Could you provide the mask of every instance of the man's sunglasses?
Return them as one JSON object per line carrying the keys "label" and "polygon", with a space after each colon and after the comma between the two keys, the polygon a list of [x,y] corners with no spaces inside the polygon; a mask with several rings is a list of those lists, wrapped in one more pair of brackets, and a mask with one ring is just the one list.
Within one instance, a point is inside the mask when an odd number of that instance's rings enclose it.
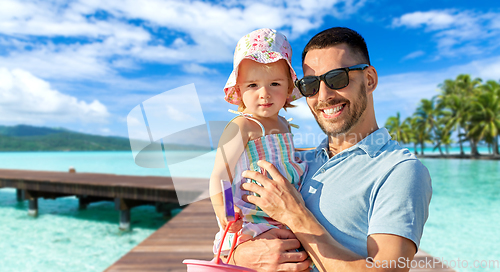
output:
{"label": "man's sunglasses", "polygon": [[332,70],[322,75],[318,76],[308,76],[301,79],[295,81],[295,85],[299,90],[302,95],[306,97],[310,97],[315,95],[319,92],[320,82],[324,81],[327,86],[331,89],[338,90],[346,87],[349,83],[348,71],[363,70],[370,66],[367,64],[359,64],[354,66],[344,68],[340,68]]}

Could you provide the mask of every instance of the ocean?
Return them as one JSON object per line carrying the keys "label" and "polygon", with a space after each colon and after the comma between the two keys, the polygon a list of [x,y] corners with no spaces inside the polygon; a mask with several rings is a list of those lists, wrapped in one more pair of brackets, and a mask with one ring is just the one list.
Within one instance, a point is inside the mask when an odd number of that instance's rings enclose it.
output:
{"label": "ocean", "polygon": [[[74,197],[67,197],[54,200],[39,200],[39,215],[36,219],[27,215],[27,202],[16,202],[15,189],[3,188],[0,192],[0,233],[2,237],[0,244],[0,271],[68,271],[68,267],[73,271],[103,271],[122,256],[160,227],[169,219],[156,212],[153,206],[144,206],[133,208],[131,217],[132,229],[129,233],[118,230],[118,213],[111,202],[101,202],[92,204],[85,210],[78,210],[78,200]],[[430,208],[430,215],[424,230],[420,248],[452,266],[456,271],[470,271],[464,268],[465,260],[469,266],[486,265],[491,260],[499,260],[498,245],[500,241],[498,230],[500,223],[500,161],[441,159],[421,159],[431,173],[433,185],[433,196]],[[166,168],[147,169],[135,165],[131,152],[1,152],[0,157],[0,168],[5,169],[43,170],[50,171],[68,171],[68,167],[73,167],[79,172],[110,173],[114,174],[168,176],[171,172]],[[209,153],[196,167],[196,172],[187,165],[179,164],[175,171],[176,175],[206,177],[210,175],[214,153]],[[190,153],[180,152],[169,155],[190,157]],[[485,267],[480,271],[495,271],[499,269]]]}

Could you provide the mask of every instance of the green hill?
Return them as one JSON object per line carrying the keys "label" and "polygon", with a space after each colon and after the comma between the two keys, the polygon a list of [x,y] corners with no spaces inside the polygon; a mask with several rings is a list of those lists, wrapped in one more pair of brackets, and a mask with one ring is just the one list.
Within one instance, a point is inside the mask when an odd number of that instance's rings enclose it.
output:
{"label": "green hill", "polygon": [[[110,137],[86,134],[74,132],[63,128],[56,128],[38,127],[26,125],[19,125],[15,126],[0,126],[0,151],[130,151],[130,143],[128,138],[122,137]],[[170,145],[164,146],[169,150],[196,150],[200,148],[196,146]]]}
{"label": "green hill", "polygon": [[85,134],[75,132],[60,128],[55,128],[39,127],[24,125],[20,125],[11,127],[5,126],[0,126],[0,151],[83,151],[130,150],[130,144],[128,138],[118,137],[109,137]]}
{"label": "green hill", "polygon": [[26,125],[18,125],[13,127],[5,126],[0,126],[0,135],[9,136],[40,136],[64,132],[71,132],[71,131],[61,128],[56,128],[38,127]]}

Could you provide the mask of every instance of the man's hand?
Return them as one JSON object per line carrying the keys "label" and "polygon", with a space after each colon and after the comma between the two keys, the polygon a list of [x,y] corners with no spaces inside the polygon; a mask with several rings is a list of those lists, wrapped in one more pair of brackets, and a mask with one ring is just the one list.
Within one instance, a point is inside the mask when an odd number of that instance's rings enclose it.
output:
{"label": "man's hand", "polygon": [[307,259],[308,255],[305,251],[295,252],[300,247],[300,243],[291,231],[286,229],[272,229],[246,242],[239,245],[235,250],[233,259],[230,263],[245,267],[254,269],[258,271],[267,271],[271,272],[280,271],[308,271],[311,264],[311,260]]}
{"label": "man's hand", "polygon": [[289,226],[291,217],[296,216],[296,212],[300,209],[305,207],[304,202],[300,194],[286,178],[282,176],[275,166],[268,162],[264,161],[259,161],[257,164],[271,175],[272,179],[269,179],[267,176],[255,171],[245,171],[242,175],[243,177],[253,179],[259,182],[263,186],[260,186],[254,183],[243,183],[241,187],[245,190],[258,194],[260,196],[248,195],[244,195],[243,200],[254,204],[264,211],[268,215],[275,220]]}

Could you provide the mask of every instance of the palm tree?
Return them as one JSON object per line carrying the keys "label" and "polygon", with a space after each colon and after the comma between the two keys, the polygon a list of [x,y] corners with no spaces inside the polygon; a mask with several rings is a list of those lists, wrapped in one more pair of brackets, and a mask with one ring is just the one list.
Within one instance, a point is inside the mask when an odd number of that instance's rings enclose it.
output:
{"label": "palm tree", "polygon": [[493,148],[493,153],[499,156],[500,124],[500,82],[490,81],[481,86],[482,79],[478,78],[472,79],[468,74],[461,74],[454,80],[449,79],[440,84],[441,94],[430,99],[422,99],[412,117],[408,117],[402,123],[399,111],[395,117],[388,118],[386,125],[393,137],[404,144],[412,142],[417,155],[417,145],[421,145],[421,153],[424,154],[425,144],[434,142],[434,149],[438,149],[443,155],[442,146],[444,145],[448,154],[449,145],[453,142],[451,138],[452,130],[457,132],[461,155],[464,155],[462,142],[470,141],[471,151],[472,156],[479,155],[477,148],[479,142],[483,141]]}
{"label": "palm tree", "polygon": [[400,114],[398,111],[396,117],[389,117],[386,122],[385,126],[388,130],[392,137],[394,139],[402,143],[402,144],[406,144],[410,143],[411,137],[411,131],[408,123],[406,122],[402,122],[401,124],[400,118]]}
{"label": "palm tree", "polygon": [[443,117],[445,118],[438,119],[438,123],[436,127],[434,127],[434,136],[435,144],[434,149],[439,149],[440,154],[443,155],[442,149],[441,146],[443,145],[445,146],[446,154],[449,154],[449,146],[454,142],[451,138],[451,131],[446,127],[445,120],[447,118]]}
{"label": "palm tree", "polygon": [[463,116],[463,123],[459,125],[465,129],[464,136],[465,134],[470,143],[471,149],[471,155],[475,156],[479,155],[477,148],[477,144],[479,143],[480,139],[480,135],[475,132],[470,132],[469,129],[473,127],[474,119],[474,112],[471,110],[472,106],[471,101],[473,101],[476,96],[478,92],[478,88],[482,81],[480,78],[471,79],[470,75],[466,74],[462,74],[456,77],[455,82],[459,98],[461,101]]}
{"label": "palm tree", "polygon": [[426,99],[422,99],[419,104],[414,114],[417,119],[417,137],[421,147],[422,155],[425,146],[425,142],[432,142],[433,137],[432,133],[436,134],[437,125],[437,119],[441,113],[441,108],[436,106],[436,102],[435,104],[436,96],[430,100]]}
{"label": "palm tree", "polygon": [[470,133],[477,141],[484,140],[493,146],[493,153],[497,155],[499,154],[498,149],[498,137],[500,130],[500,86],[497,82],[490,80],[479,88],[477,97],[473,101],[472,113],[470,115]]}
{"label": "palm tree", "polygon": [[437,102],[440,108],[450,113],[444,116],[443,122],[447,131],[456,130],[460,149],[460,155],[464,155],[463,146],[463,142],[466,140],[461,137],[465,135],[461,132],[465,126],[466,121],[465,116],[468,110],[469,100],[464,98],[465,97],[460,90],[458,82],[461,79],[459,75],[456,80],[447,79],[444,83],[439,85],[441,89],[441,94],[437,96]]}
{"label": "palm tree", "polygon": [[408,117],[403,121],[408,125],[409,129],[409,134],[410,138],[409,142],[413,143],[414,147],[415,154],[418,155],[417,146],[418,142],[419,144],[418,131],[418,118],[414,116],[415,117]]}
{"label": "palm tree", "polygon": [[451,132],[449,131],[444,131],[444,133],[441,137],[441,141],[440,142],[445,145],[446,154],[448,155],[449,153],[449,148],[453,141],[451,137]]}
{"label": "palm tree", "polygon": [[420,144],[421,148],[421,154],[424,155],[425,143],[431,143],[431,135],[427,129],[425,127],[425,122],[421,117],[415,116],[415,133],[415,138],[417,143]]}

